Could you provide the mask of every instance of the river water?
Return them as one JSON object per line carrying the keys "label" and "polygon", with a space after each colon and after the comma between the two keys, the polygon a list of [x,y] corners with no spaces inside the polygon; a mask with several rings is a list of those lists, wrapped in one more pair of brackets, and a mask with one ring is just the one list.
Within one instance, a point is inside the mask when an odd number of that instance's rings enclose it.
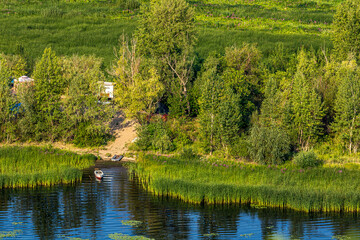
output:
{"label": "river water", "polygon": [[5,239],[110,239],[115,233],[127,240],[126,236],[142,236],[154,239],[360,239],[360,217],[356,214],[308,214],[285,210],[266,208],[251,208],[247,206],[199,206],[183,203],[174,199],[162,199],[152,196],[143,190],[136,181],[130,180],[126,169],[117,163],[100,166],[106,176],[101,182],[94,179],[92,169],[85,170],[82,182],[74,185],[47,187],[41,187],[33,189],[6,189],[0,190],[0,237],[13,232],[13,236]]}

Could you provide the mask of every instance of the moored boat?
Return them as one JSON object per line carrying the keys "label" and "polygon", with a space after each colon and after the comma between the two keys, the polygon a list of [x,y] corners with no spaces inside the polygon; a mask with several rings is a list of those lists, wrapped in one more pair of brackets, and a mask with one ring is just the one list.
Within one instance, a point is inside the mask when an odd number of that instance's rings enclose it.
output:
{"label": "moored boat", "polygon": [[102,170],[99,169],[95,169],[94,174],[96,178],[96,179],[101,180],[102,180],[104,173],[103,174]]}
{"label": "moored boat", "polygon": [[123,155],[114,155],[111,159],[111,161],[120,161],[123,157]]}

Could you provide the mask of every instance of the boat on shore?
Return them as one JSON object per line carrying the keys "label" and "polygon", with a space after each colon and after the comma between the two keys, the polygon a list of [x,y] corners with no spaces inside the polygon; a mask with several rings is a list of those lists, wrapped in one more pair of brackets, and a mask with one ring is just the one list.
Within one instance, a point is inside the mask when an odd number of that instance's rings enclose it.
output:
{"label": "boat on shore", "polygon": [[111,161],[120,161],[123,157],[123,155],[114,155],[111,159]]}
{"label": "boat on shore", "polygon": [[104,172],[103,174],[102,170],[98,169],[95,169],[94,174],[96,179],[100,180],[104,179],[103,178]]}

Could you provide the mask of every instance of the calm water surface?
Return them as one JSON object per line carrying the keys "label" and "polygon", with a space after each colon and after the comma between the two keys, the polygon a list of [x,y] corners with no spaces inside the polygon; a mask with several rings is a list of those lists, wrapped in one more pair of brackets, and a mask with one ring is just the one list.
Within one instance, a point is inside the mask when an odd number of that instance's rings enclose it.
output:
{"label": "calm water surface", "polygon": [[[175,200],[154,198],[143,190],[135,181],[131,181],[125,168],[118,164],[108,164],[101,167],[106,177],[100,182],[95,180],[91,169],[85,171],[82,183],[70,186],[61,186],[31,189],[10,189],[0,190],[0,233],[17,230],[21,230],[17,235],[6,239],[110,239],[108,234],[119,233],[134,236],[143,236],[155,239],[360,239],[360,218],[355,214],[307,214],[290,211],[265,208],[250,208],[246,206],[224,206],[208,207],[185,204]],[[125,225],[128,220],[140,221],[140,225],[134,226]]]}

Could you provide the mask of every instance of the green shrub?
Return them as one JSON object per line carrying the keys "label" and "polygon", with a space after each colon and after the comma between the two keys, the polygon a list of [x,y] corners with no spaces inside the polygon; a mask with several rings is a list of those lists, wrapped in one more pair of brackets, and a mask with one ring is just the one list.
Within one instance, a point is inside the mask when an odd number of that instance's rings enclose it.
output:
{"label": "green shrub", "polygon": [[192,148],[184,148],[180,154],[180,159],[190,161],[198,158],[199,156],[194,152]]}
{"label": "green shrub", "polygon": [[321,166],[323,163],[323,161],[317,158],[316,154],[312,151],[307,151],[309,152],[300,151],[294,158],[294,164],[302,168],[315,167]]}
{"label": "green shrub", "polygon": [[162,152],[166,152],[173,151],[175,148],[173,142],[173,135],[167,123],[161,119],[156,119],[148,124],[142,126],[137,129],[138,139],[136,140],[134,150],[146,151],[147,150],[159,150]]}
{"label": "green shrub", "polygon": [[119,5],[121,9],[136,9],[140,8],[141,3],[139,2],[141,1],[135,0],[121,0]]}
{"label": "green shrub", "polygon": [[99,128],[95,128],[88,123],[81,123],[75,132],[73,142],[76,146],[81,147],[97,147],[102,145],[106,145],[108,141],[113,138],[115,138],[104,130],[106,129]]}
{"label": "green shrub", "polygon": [[250,157],[249,148],[249,142],[243,137],[239,137],[241,138],[236,139],[232,145],[230,147],[230,154],[232,157],[239,158],[246,158],[246,159]]}
{"label": "green shrub", "polygon": [[289,158],[290,154],[290,142],[289,137],[286,132],[278,127],[274,126],[270,127],[260,126],[254,125],[250,131],[249,142],[249,149],[250,157],[255,161],[262,164],[281,164],[285,162]]}

